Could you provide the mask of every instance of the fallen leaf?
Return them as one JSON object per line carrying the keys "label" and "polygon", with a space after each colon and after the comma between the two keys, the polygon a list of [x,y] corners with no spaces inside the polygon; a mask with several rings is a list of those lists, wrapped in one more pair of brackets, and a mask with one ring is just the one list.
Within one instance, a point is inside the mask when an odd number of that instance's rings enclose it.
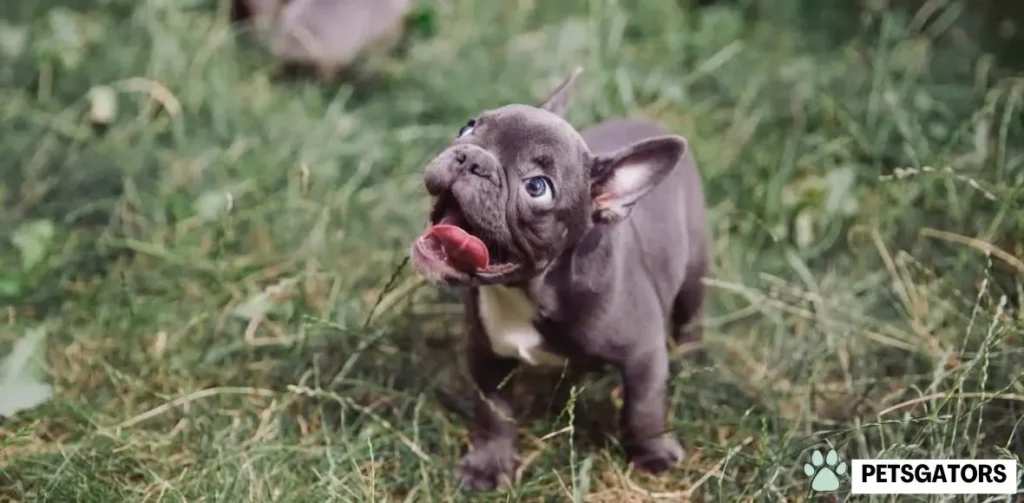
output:
{"label": "fallen leaf", "polygon": [[811,245],[815,239],[814,224],[813,216],[809,210],[805,209],[798,214],[795,221],[795,228],[794,233],[797,246],[801,248],[805,248]]}
{"label": "fallen leaf", "polygon": [[235,308],[232,313],[235,316],[247,320],[251,320],[257,317],[261,318],[272,311],[287,303],[293,293],[298,280],[295,278],[286,278],[278,283],[267,287],[260,293],[250,298]]}
{"label": "fallen leaf", "polygon": [[37,220],[20,227],[13,235],[12,241],[21,253],[23,270],[29,270],[44,259],[54,234],[54,224],[48,220]]}
{"label": "fallen leaf", "polygon": [[831,213],[837,213],[849,216],[854,214],[858,208],[858,202],[855,196],[854,191],[856,180],[856,173],[850,168],[843,168],[831,171],[826,175],[825,182],[827,189],[827,197],[825,203],[826,210]]}
{"label": "fallen leaf", "polygon": [[89,92],[90,107],[89,114],[89,120],[96,124],[110,124],[114,119],[117,113],[117,98],[116,93],[110,86],[95,86]]}
{"label": "fallen leaf", "polygon": [[4,21],[0,23],[0,52],[6,56],[11,58],[15,58],[21,55],[27,45],[28,37],[28,29],[22,26],[13,25]]}
{"label": "fallen leaf", "polygon": [[42,367],[39,356],[44,347],[46,332],[41,327],[28,331],[15,345],[11,352],[0,363],[0,417],[9,417],[20,411],[33,408],[49,400],[53,394],[52,386],[41,381],[38,374]]}
{"label": "fallen leaf", "polygon": [[31,409],[49,400],[53,394],[53,388],[48,384],[25,379],[20,379],[0,385],[0,417],[10,417],[20,411]]}

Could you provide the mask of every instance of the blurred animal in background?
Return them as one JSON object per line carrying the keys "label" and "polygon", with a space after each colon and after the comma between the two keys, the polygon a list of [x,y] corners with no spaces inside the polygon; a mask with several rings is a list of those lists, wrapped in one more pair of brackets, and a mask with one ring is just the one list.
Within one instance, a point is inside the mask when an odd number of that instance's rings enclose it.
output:
{"label": "blurred animal in background", "polygon": [[259,39],[266,44],[279,63],[288,66],[304,66],[313,68],[321,80],[328,81],[337,78],[340,73],[360,59],[371,55],[385,52],[396,45],[404,31],[405,19],[418,0],[232,0],[232,19],[236,21],[250,21]]}
{"label": "blurred animal in background", "polygon": [[277,16],[281,8],[286,4],[288,0],[232,0],[231,7],[231,20],[235,22],[252,21],[257,27],[261,28],[270,27]]}

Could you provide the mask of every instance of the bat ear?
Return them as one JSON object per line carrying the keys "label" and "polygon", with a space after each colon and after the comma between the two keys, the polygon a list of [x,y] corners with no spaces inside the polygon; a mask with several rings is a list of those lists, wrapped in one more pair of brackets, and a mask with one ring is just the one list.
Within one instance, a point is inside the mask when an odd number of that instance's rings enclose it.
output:
{"label": "bat ear", "polygon": [[598,224],[613,224],[626,218],[639,200],[667,177],[676,166],[688,149],[687,141],[682,136],[667,135],[642,140],[606,155],[596,156],[591,167],[591,195],[594,201],[592,220]]}
{"label": "bat ear", "polygon": [[579,76],[583,71],[582,66],[577,66],[549,96],[545,102],[538,107],[560,116],[564,117],[575,90],[575,86]]}

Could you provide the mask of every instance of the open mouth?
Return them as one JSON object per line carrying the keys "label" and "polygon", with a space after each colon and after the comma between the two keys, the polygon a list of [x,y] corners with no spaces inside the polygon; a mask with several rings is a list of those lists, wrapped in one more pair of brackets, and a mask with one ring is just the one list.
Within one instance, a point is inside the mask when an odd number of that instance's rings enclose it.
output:
{"label": "open mouth", "polygon": [[428,226],[417,239],[413,247],[419,261],[427,268],[452,276],[464,275],[482,277],[492,277],[505,274],[518,268],[518,264],[507,260],[507,253],[498,247],[487,243],[476,235],[464,216],[454,197],[445,194],[436,200],[431,212]]}

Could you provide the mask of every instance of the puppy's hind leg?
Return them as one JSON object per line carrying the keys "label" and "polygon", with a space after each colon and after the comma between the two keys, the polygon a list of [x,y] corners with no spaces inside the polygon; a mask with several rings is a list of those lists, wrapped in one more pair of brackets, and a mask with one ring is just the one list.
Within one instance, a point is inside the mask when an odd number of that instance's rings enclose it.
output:
{"label": "puppy's hind leg", "polygon": [[686,453],[677,440],[668,431],[667,421],[669,364],[667,349],[664,343],[664,331],[652,337],[648,334],[638,334],[651,340],[657,340],[661,344],[650,344],[639,347],[623,357],[619,364],[622,371],[624,398],[621,420],[622,437],[628,458],[638,469],[653,473],[665,471],[683,459]]}

